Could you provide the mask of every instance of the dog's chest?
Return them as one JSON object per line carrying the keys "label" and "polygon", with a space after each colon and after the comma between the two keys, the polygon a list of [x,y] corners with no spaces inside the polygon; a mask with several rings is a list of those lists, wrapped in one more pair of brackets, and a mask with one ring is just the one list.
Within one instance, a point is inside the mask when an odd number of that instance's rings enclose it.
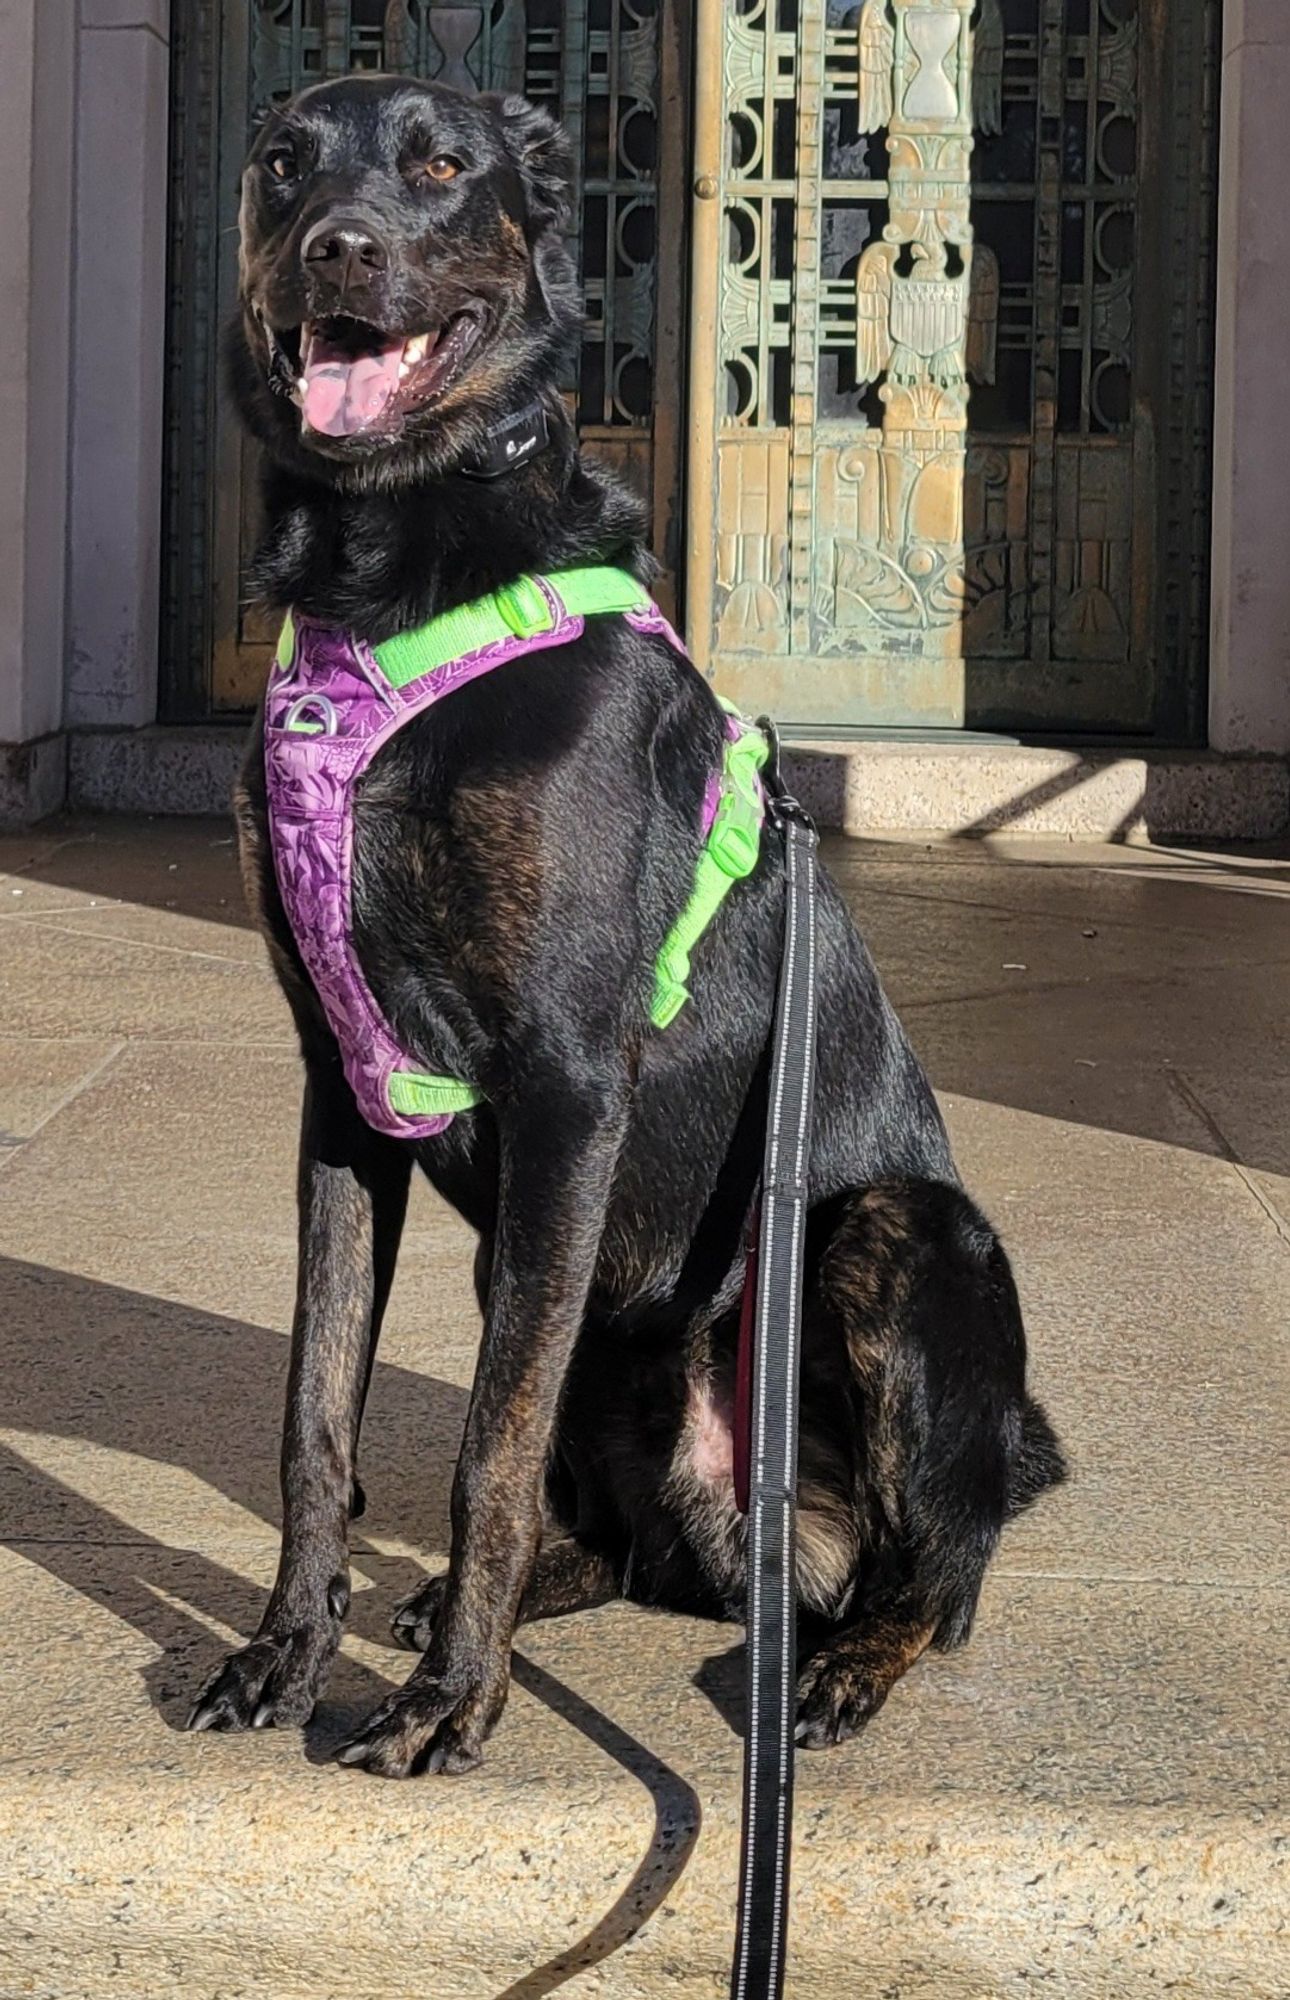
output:
{"label": "dog's chest", "polygon": [[486,1019],[498,1003],[512,997],[534,953],[536,928],[544,900],[544,872],[535,826],[541,822],[521,780],[478,771],[449,785],[426,787],[416,766],[416,743],[389,745],[356,796],[353,817],[353,918],[356,949],[370,962],[374,986],[394,976],[415,979],[443,997],[455,1017],[465,1008]]}

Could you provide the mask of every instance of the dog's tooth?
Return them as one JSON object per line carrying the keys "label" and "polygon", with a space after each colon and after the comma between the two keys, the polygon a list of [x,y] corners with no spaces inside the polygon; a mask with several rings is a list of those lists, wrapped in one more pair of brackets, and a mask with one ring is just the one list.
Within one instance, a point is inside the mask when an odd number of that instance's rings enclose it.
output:
{"label": "dog's tooth", "polygon": [[428,334],[422,333],[408,342],[405,351],[405,366],[414,363],[419,362],[425,358],[428,342]]}

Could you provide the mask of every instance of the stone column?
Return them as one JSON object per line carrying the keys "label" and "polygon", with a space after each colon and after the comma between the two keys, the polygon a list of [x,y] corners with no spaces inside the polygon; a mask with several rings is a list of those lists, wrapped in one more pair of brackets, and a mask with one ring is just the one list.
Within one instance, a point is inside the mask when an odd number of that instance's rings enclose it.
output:
{"label": "stone column", "polygon": [[1290,5],[1287,0],[1225,0],[1222,80],[1210,719],[1210,745],[1225,752],[1290,752],[1290,395],[1285,374],[1290,348],[1290,196],[1287,192],[1283,133],[1290,92]]}
{"label": "stone column", "polygon": [[63,703],[64,687],[69,351],[71,319],[70,243],[72,232],[76,35],[74,9],[45,0],[6,0],[0,11],[0,318],[5,361],[0,373],[0,818],[31,818],[60,804],[64,785]]}
{"label": "stone column", "polygon": [[70,725],[131,727],[156,720],[157,700],[164,370],[169,0],[80,0],[74,352],[71,461],[70,624],[66,719]]}

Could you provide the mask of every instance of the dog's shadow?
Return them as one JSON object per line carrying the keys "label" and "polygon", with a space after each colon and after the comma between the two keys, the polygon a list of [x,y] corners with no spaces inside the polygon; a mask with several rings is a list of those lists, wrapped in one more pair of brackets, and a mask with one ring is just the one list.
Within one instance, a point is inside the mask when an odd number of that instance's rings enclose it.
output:
{"label": "dog's shadow", "polygon": [[[169,1728],[182,1729],[201,1681],[227,1649],[255,1631],[267,1591],[195,1545],[252,1536],[235,1515],[212,1535],[210,1494],[191,1491],[195,1480],[252,1517],[256,1547],[279,1518],[276,1472],[287,1357],[286,1339],[245,1323],[43,1267],[0,1259],[0,1324],[7,1328],[3,1427],[12,1442],[0,1447],[0,1541],[142,1635],[156,1651],[140,1672],[151,1702]],[[516,1681],[645,1785],[655,1803],[655,1830],[640,1864],[609,1910],[572,1946],[510,1986],[499,2000],[538,2000],[626,1944],[667,1897],[687,1865],[698,1836],[702,1810],[693,1788],[638,1741],[535,1664],[516,1654]],[[466,1409],[465,1390],[377,1359],[364,1435],[364,1482],[384,1532],[417,1546],[446,1547],[449,1491]],[[385,1676],[344,1651],[304,1741],[310,1762],[326,1761],[342,1735],[406,1676],[402,1670]],[[415,1587],[421,1569],[374,1552],[358,1521],[350,1532],[356,1568],[379,1567],[380,1590],[356,1590],[350,1627],[360,1638],[390,1647],[391,1670],[410,1661],[395,1650],[386,1624],[394,1596]],[[138,1491],[143,1515],[155,1481],[172,1520],[193,1509],[192,1533],[174,1548],[93,1497],[99,1481],[112,1492]],[[89,1493],[74,1490],[53,1470],[68,1439],[99,1449],[77,1460]],[[108,1454],[129,1456],[128,1481]]]}
{"label": "dog's shadow", "polygon": [[[207,1551],[223,1542],[263,1543],[264,1526],[279,1523],[277,1464],[288,1352],[286,1339],[245,1323],[43,1267],[0,1261],[0,1315],[14,1347],[8,1363],[3,1423],[12,1443],[0,1454],[0,1531],[24,1556],[131,1625],[159,1651],[143,1674],[151,1698],[168,1726],[182,1728],[205,1665],[257,1625],[266,1593]],[[383,1529],[434,1549],[445,1545],[449,1485],[465,1415],[466,1393],[453,1385],[377,1361],[365,1438],[374,1463]],[[362,1637],[392,1646],[376,1601],[388,1603],[386,1584],[411,1590],[421,1571],[380,1557],[382,1590],[356,1593],[356,1628]],[[371,1706],[391,1683],[343,1657],[329,1691],[327,1712]],[[100,1494],[139,1493],[138,1515],[193,1522],[179,1550],[111,1511]],[[72,1490],[54,1471],[68,1438],[97,1449],[79,1460],[86,1492]],[[371,1550],[359,1521],[351,1536],[357,1566]]]}

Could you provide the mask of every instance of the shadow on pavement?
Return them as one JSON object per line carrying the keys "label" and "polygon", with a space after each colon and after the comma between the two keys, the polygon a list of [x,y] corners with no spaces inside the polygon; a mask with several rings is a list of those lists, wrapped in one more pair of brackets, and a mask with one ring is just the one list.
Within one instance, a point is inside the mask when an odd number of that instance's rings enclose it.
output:
{"label": "shadow on pavement", "polygon": [[[2,1415],[3,1429],[54,1441],[69,1439],[189,1474],[277,1530],[276,1467],[287,1342],[262,1328],[27,1263],[0,1263],[0,1319],[25,1333],[15,1349]],[[149,1699],[170,1729],[182,1729],[197,1689],[227,1646],[254,1632],[266,1593],[187,1540],[172,1547],[68,1485],[14,1447],[0,1445],[0,1541],[142,1635],[157,1652],[142,1672]],[[513,1669],[517,1683],[641,1783],[654,1801],[655,1829],[636,1870],[608,1909],[576,1942],[505,1989],[499,2000],[539,2000],[625,1945],[672,1892],[697,1843],[702,1814],[697,1793],[680,1775],[603,1713],[518,1652]],[[365,1436],[383,1531],[435,1548],[446,1540],[448,1491],[466,1404],[463,1389],[377,1360],[373,1383],[373,1433]],[[304,1744],[309,1762],[325,1762],[339,1737],[396,1682],[343,1652]],[[389,1590],[396,1563],[379,1556],[380,1589],[356,1593],[351,1624],[360,1636],[392,1646],[385,1624],[397,1594],[415,1584],[417,1569]],[[357,1567],[373,1552],[357,1523],[351,1538]],[[140,1513],[148,1506],[146,1472],[139,1473]]]}
{"label": "shadow on pavement", "polygon": [[[1220,845],[1172,850],[1120,848],[1111,864],[1103,847],[1083,861],[1077,845],[1012,843],[1001,853],[989,838],[940,845],[835,837],[826,842],[826,859],[860,924],[886,985],[936,1088],[1030,1113],[1174,1145],[1251,1168],[1290,1176],[1290,1120],[1251,1097],[1250,1080],[1263,1076],[1290,1090],[1283,1017],[1272,996],[1290,976],[1290,875],[1284,847]],[[230,828],[219,821],[61,821],[0,840],[0,868],[18,880],[232,926],[249,927]]]}

